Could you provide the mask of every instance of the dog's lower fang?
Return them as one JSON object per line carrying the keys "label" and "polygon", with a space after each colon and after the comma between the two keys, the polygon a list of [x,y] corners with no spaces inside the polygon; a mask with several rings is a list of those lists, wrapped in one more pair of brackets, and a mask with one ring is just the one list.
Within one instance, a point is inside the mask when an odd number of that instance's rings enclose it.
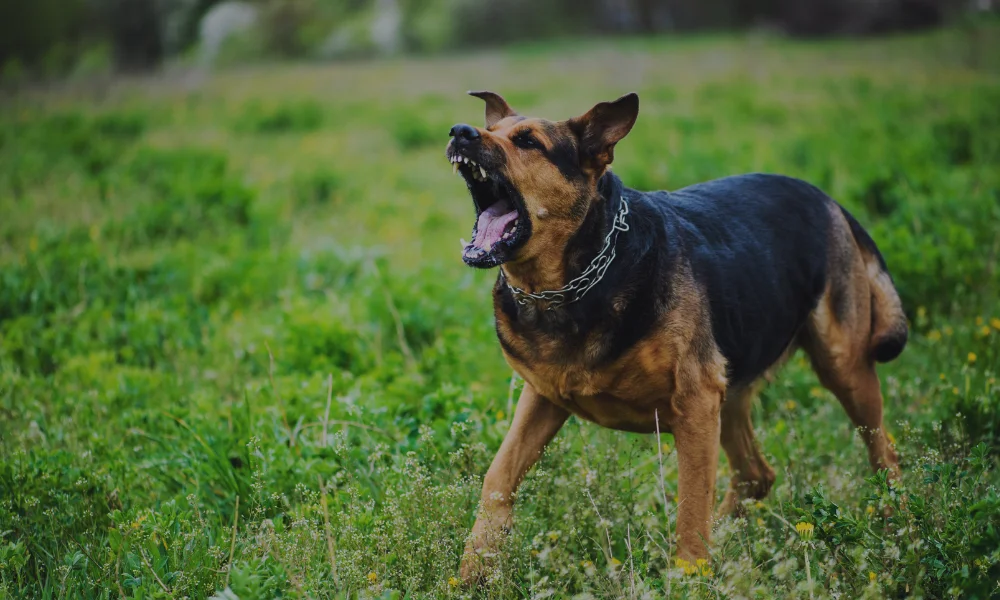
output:
{"label": "dog's lower fang", "polygon": [[453,174],[457,174],[458,173],[458,169],[459,167],[458,162],[453,162]]}

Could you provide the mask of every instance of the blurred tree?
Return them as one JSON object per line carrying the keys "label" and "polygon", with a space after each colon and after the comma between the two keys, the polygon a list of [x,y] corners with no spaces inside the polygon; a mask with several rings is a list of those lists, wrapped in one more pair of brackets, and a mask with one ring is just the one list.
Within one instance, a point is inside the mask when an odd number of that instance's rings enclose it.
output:
{"label": "blurred tree", "polygon": [[109,27],[115,53],[116,64],[122,70],[129,71],[149,69],[158,66],[164,57],[162,12],[155,2],[147,0],[104,0],[103,15]]}
{"label": "blurred tree", "polygon": [[0,65],[16,60],[26,64],[39,64],[46,56],[59,48],[75,47],[82,42],[91,23],[88,17],[88,7],[84,0],[0,0]]}

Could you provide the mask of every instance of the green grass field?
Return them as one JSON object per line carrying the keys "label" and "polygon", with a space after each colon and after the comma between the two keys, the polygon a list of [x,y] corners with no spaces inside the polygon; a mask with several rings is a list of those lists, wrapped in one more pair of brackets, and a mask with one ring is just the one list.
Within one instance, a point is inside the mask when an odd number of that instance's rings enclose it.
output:
{"label": "green grass field", "polygon": [[[883,40],[797,43],[756,36],[559,44],[458,57],[322,65],[272,65],[221,73],[199,83],[178,76],[29,91],[4,98],[0,110],[0,597],[25,598],[565,598],[990,598],[1000,592],[1000,28],[992,26]],[[481,478],[508,427],[517,386],[494,338],[489,292],[495,274],[463,266],[458,239],[469,234],[474,215],[466,190],[442,155],[451,123],[482,121],[482,104],[464,91],[497,90],[523,113],[563,119],[634,89],[641,97],[640,121],[616,152],[615,170],[632,188],[670,188],[746,171],[780,172],[812,181],[848,207],[871,232],[887,258],[912,323],[911,344],[898,360],[881,368],[889,428],[900,452],[905,484],[894,490],[868,471],[863,446],[837,403],[797,355],[754,405],[755,429],[779,479],[768,500],[748,506],[747,518],[716,523],[712,566],[683,569],[672,558],[676,476],[672,439],[611,432],[574,419],[566,426],[519,492],[513,533],[487,585],[471,592],[455,584],[461,550],[474,516]],[[723,458],[719,493],[730,478]]]}

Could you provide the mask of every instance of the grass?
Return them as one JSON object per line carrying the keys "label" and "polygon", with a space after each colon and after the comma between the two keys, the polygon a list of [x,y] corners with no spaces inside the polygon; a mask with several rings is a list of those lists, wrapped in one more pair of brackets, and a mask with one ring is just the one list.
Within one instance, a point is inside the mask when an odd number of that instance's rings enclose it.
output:
{"label": "grass", "polygon": [[[413,598],[462,597],[789,598],[990,597],[1000,593],[1000,275],[1000,68],[996,25],[984,25],[972,44],[967,29],[883,40],[795,43],[759,37],[561,43],[465,57],[303,66],[271,66],[222,73],[198,83],[168,79],[28,91],[3,99],[0,124],[0,596],[23,598]],[[912,322],[912,341],[900,359],[881,369],[889,424],[902,459],[904,486],[893,490],[867,470],[863,447],[835,400],[819,386],[799,355],[754,405],[758,436],[780,479],[767,501],[749,505],[746,518],[717,523],[712,565],[676,564],[671,555],[677,468],[671,439],[612,432],[572,419],[521,488],[514,532],[488,585],[475,592],[453,585],[483,475],[508,426],[517,387],[494,339],[489,293],[493,275],[462,266],[457,239],[468,234],[473,216],[466,193],[442,156],[451,123],[481,121],[483,107],[464,90],[498,90],[523,112],[562,119],[633,89],[642,97],[640,122],[616,152],[615,170],[634,188],[673,188],[726,174],[761,170],[800,176],[824,188],[866,224],[887,257]],[[724,461],[718,488],[729,483]]]}

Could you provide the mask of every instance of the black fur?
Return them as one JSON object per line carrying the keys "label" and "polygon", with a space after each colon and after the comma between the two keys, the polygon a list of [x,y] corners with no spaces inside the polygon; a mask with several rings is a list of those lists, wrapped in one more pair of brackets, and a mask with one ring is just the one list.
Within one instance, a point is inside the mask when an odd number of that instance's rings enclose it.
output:
{"label": "black fur", "polygon": [[[727,360],[730,385],[751,382],[772,365],[789,346],[820,298],[826,282],[828,232],[831,226],[830,204],[834,201],[810,184],[788,177],[758,174],[729,177],[670,192],[641,192],[627,188],[609,171],[598,184],[601,200],[593,203],[580,229],[567,247],[567,280],[577,275],[599,251],[623,196],[629,204],[629,231],[618,238],[616,259],[602,281],[579,301],[554,311],[515,304],[501,279],[495,288],[497,303],[510,318],[512,332],[527,339],[557,336],[567,348],[579,348],[576,354],[567,353],[566,363],[581,360],[594,368],[615,360],[652,330],[651,325],[671,307],[675,300],[672,282],[680,271],[690,272],[709,300],[714,340]],[[598,356],[583,356],[586,337],[596,331],[604,335]],[[710,342],[697,352],[711,352]]]}
{"label": "black fur", "polygon": [[731,385],[750,382],[776,362],[791,343],[822,295],[826,282],[828,232],[831,226],[829,203],[833,201],[812,185],[789,177],[755,174],[725,178],[654,196],[665,206],[665,214],[676,219],[696,279],[705,286],[711,308],[714,338],[727,361]]}

